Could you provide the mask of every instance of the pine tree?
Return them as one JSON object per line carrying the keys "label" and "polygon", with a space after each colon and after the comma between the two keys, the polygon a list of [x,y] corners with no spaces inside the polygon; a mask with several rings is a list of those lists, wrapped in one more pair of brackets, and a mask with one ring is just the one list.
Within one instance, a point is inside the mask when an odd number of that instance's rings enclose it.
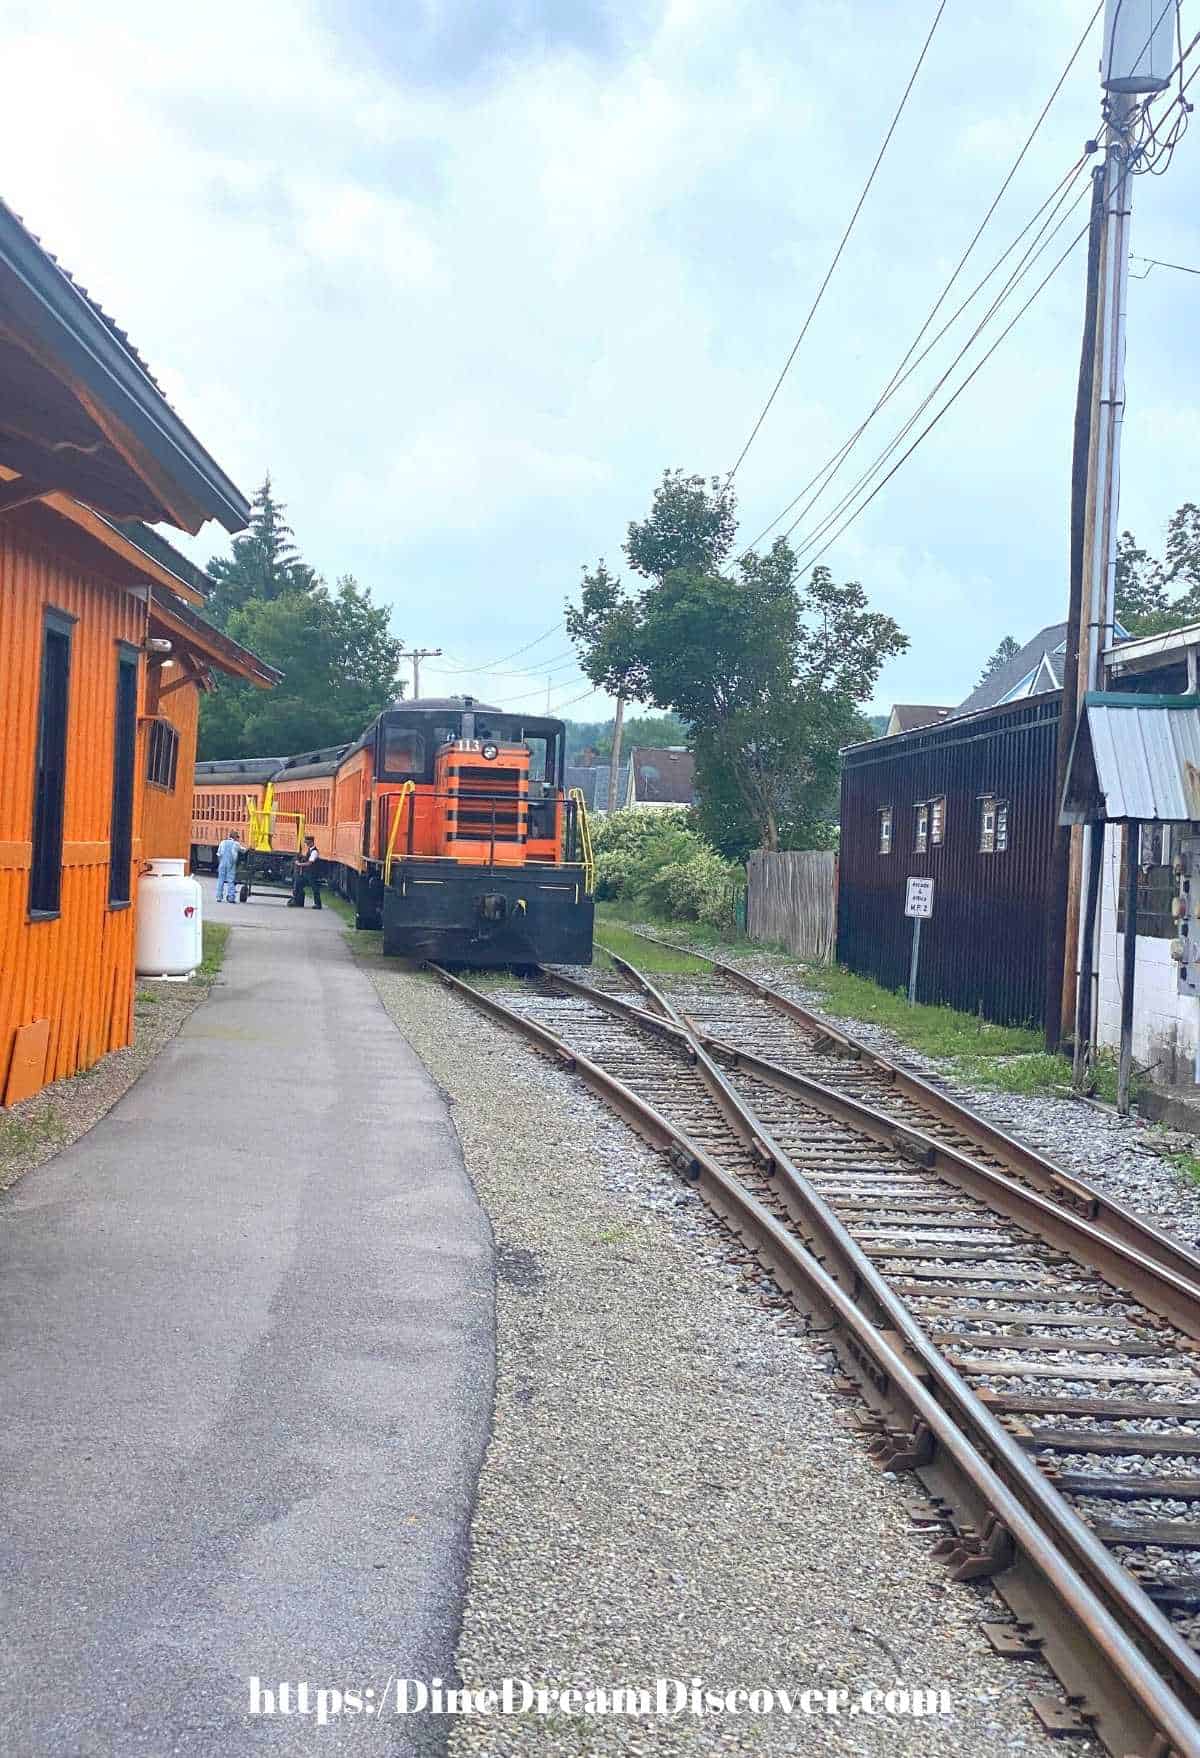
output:
{"label": "pine tree", "polygon": [[977,682],[976,689],[1004,666],[1020,652],[1020,646],[1012,636],[1006,634],[986,663]]}
{"label": "pine tree", "polygon": [[253,500],[249,529],[233,539],[233,559],[216,557],[209,562],[207,572],[217,584],[206,605],[206,615],[220,627],[227,628],[230,616],[252,599],[270,601],[288,594],[311,592],[318,579],[313,569],[303,562],[294,540],[295,534],[286,519],[286,506],[274,499],[269,471]]}

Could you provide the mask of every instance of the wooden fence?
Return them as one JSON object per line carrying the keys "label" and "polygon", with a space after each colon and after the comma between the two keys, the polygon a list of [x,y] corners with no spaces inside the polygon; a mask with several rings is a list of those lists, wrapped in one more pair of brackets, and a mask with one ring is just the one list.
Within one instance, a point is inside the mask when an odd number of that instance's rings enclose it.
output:
{"label": "wooden fence", "polygon": [[747,933],[752,940],[781,944],[796,956],[818,963],[833,962],[836,937],[836,854],[832,851],[792,851],[777,853],[755,851],[749,858],[747,893]]}

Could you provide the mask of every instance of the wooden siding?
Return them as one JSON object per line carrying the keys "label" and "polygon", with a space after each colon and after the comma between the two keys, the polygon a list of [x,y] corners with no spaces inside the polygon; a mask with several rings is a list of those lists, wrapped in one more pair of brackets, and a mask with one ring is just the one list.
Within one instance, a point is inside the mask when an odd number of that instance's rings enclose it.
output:
{"label": "wooden siding", "polygon": [[175,788],[169,791],[146,780],[146,730],[143,726],[139,747],[139,763],[143,784],[142,840],[146,858],[175,858],[188,860],[190,855],[193,787],[192,782],[196,758],[200,691],[195,684],[189,683],[160,698],[159,716],[173,726],[178,736]]}
{"label": "wooden siding", "polygon": [[[1053,832],[1056,745],[1061,696],[1053,693],[850,749],[843,765],[837,947],[839,962],[895,991],[907,983],[913,924],[903,915],[907,876],[926,876],[934,879],[933,918],[922,926],[918,1000],[949,1004],[1004,1024],[1040,1024],[1044,1007],[1046,956],[1046,887]],[[982,798],[989,795],[1008,803],[1006,849],[990,853],[980,851]],[[916,805],[943,798],[943,841],[915,848]],[[880,848],[880,811],[892,808],[891,852]]]}
{"label": "wooden siding", "polygon": [[[134,906],[110,909],[108,868],[118,642],[143,644],[146,604],[124,588],[88,545],[63,528],[62,541],[48,541],[45,516],[33,509],[0,519],[0,675],[5,685],[5,708],[0,720],[0,1100],[6,1094],[16,1035],[42,1019],[48,1022],[42,1082],[68,1076],[132,1040]],[[61,911],[55,919],[29,921],[28,908],[39,692],[44,611],[52,606],[75,618],[71,643]],[[134,807],[133,865],[141,861],[142,757],[140,743]],[[28,1091],[28,1079],[22,1074],[13,1091]]]}
{"label": "wooden siding", "polygon": [[837,869],[833,851],[790,851],[774,853],[758,850],[750,855],[747,871],[747,934],[756,941],[783,945],[796,956],[821,964],[832,961],[835,940]]}

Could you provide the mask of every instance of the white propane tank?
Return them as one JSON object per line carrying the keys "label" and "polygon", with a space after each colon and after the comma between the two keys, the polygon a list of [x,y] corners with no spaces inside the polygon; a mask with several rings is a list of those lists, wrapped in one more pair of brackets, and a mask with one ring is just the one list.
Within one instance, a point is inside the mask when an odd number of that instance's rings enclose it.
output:
{"label": "white propane tank", "polygon": [[196,880],[186,875],[183,859],[152,859],[141,875],[138,888],[136,946],[136,970],[138,975],[183,976],[197,969],[202,957],[202,891]]}

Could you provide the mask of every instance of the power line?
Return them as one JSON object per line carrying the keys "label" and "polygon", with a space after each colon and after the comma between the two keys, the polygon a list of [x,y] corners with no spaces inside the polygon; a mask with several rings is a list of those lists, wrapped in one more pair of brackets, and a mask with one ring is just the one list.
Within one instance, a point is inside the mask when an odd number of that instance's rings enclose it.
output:
{"label": "power line", "polygon": [[449,669],[463,671],[487,671],[496,666],[504,664],[530,650],[559,631],[565,626],[562,620],[530,642],[514,651],[496,659],[476,664],[464,665]]}
{"label": "power line", "polygon": [[[524,669],[505,672],[496,670],[487,671],[487,675],[497,678],[510,677],[547,676],[567,664],[575,662],[577,657],[573,649],[562,652],[545,661],[540,661]],[[448,675],[460,673],[464,671],[481,671],[487,668],[466,665],[456,665],[449,668],[428,668],[436,671],[441,675]]]}
{"label": "power line", "polygon": [[1086,157],[1080,156],[1035,213],[966,296],[919,355],[906,366],[911,347],[890,381],[860,425],[793,498],[759,533],[741,554],[746,555],[815,488],[815,492],[801,510],[790,529],[806,515],[832,481],[846,458],[874,418],[925,361],[1021,242],[1049,209],[1059,204],[1064,193],[1078,177],[1086,163]]}
{"label": "power line", "polygon": [[841,536],[897,472],[963,393],[1053,277],[1068,259],[1088,230],[1086,224],[1075,236],[1036,288],[947,401],[882,479],[822,548],[814,559],[814,565]]}
{"label": "power line", "polygon": [[1200,275],[1200,267],[1179,264],[1167,261],[1131,254],[1130,262],[1145,262],[1148,266],[1145,274],[1132,277],[1138,280],[1145,280],[1153,268],[1157,266],[1194,275]]}
{"label": "power line", "polygon": [[[945,334],[1059,193],[1061,183],[947,321],[910,368],[908,364],[996,211],[1082,51],[1103,8],[1102,0],[1095,8],[1039,114],[982,219],[894,373],[863,422],[836,453],[816,472],[788,505],[759,534],[742,554],[750,552],[828,472],[828,480],[822,483],[810,507],[836,475],[861,436],[883,406],[940,341]],[[1063,183],[1077,174],[1087,155],[1083,155],[1070,170]]]}
{"label": "power line", "polygon": [[850,237],[906,105],[948,1],[940,0],[934,18],[870,172],[832,259],[776,382],[728,476],[728,481],[732,481],[755,439],[782,385],[813,320]]}
{"label": "power line", "polygon": [[[813,558],[813,566],[844,533],[897,472],[963,393],[1069,257],[1088,231],[1090,219],[1073,239],[1029,297],[941,408],[887,473],[853,511]],[[1127,177],[1134,174],[1135,160],[1129,159],[1123,175]],[[1182,101],[1184,87],[1168,109]]]}
{"label": "power line", "polygon": [[[1058,213],[1071,190],[1071,184],[1061,187],[1055,206],[971,333],[932,387],[873,462],[801,543],[796,552],[798,559],[824,534],[895,451],[1005,302],[1066,223],[1071,212],[1088,193],[1086,189],[1079,191],[1062,212]],[[806,507],[783,533],[788,538],[805,515]]]}

